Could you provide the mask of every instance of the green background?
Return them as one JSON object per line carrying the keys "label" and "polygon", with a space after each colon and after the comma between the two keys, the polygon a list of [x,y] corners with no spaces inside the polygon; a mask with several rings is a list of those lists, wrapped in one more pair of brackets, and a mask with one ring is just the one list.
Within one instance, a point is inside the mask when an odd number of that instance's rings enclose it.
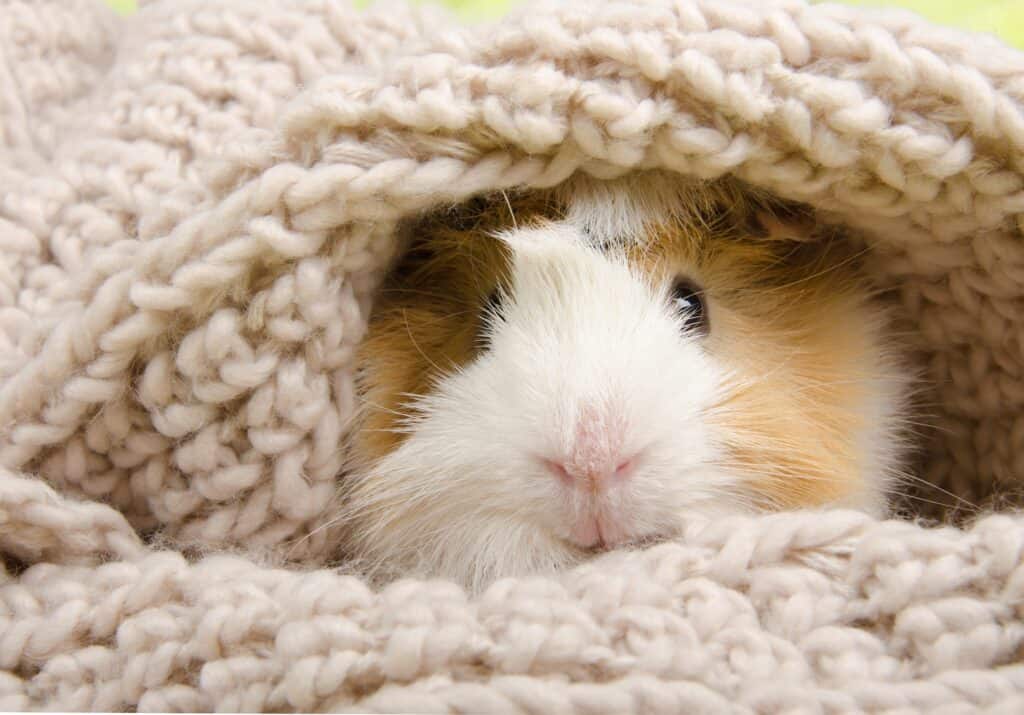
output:
{"label": "green background", "polygon": [[[1024,0],[843,0],[845,4],[865,6],[907,8],[940,23],[973,30],[994,33],[1010,44],[1024,49]],[[516,0],[437,0],[453,9],[467,19],[474,20],[498,17],[515,4]],[[114,9],[122,13],[131,13],[135,7],[135,0],[106,0]],[[371,0],[357,0],[357,5],[364,6],[370,4]]]}

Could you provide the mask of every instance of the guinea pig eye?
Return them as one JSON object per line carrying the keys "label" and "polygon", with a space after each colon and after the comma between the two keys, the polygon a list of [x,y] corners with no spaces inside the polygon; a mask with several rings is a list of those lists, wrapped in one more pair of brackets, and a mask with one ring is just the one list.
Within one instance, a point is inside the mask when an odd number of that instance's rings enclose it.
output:
{"label": "guinea pig eye", "polygon": [[480,317],[477,335],[477,348],[484,350],[490,347],[490,332],[494,321],[500,316],[502,307],[502,294],[499,288],[495,288],[486,298],[480,312]]}
{"label": "guinea pig eye", "polygon": [[487,297],[484,307],[484,314],[495,316],[499,315],[502,307],[502,297],[499,289],[495,288]]}
{"label": "guinea pig eye", "polygon": [[709,332],[709,326],[706,308],[702,291],[691,281],[679,278],[673,286],[670,300],[673,307],[680,315],[683,320],[684,331],[705,335]]}

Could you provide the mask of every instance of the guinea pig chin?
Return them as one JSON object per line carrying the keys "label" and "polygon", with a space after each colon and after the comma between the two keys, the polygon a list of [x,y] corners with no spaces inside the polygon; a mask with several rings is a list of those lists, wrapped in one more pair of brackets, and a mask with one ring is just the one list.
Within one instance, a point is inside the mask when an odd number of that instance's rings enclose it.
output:
{"label": "guinea pig chin", "polygon": [[419,570],[476,584],[491,577],[550,570],[570,564],[590,549],[674,534],[686,509],[738,504],[735,477],[721,467],[715,427],[708,414],[719,399],[724,376],[702,348],[699,337],[685,332],[666,299],[665,286],[653,285],[621,259],[573,241],[538,233],[511,241],[511,290],[490,330],[489,348],[469,363],[439,379],[430,392],[411,402],[413,417],[402,444],[353,477],[346,498],[351,537],[362,557],[409,571]]}

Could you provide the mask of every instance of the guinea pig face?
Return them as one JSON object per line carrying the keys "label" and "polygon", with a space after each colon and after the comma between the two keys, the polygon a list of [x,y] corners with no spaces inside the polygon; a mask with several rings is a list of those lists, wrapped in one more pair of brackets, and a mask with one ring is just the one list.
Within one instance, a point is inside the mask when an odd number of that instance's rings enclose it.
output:
{"label": "guinea pig face", "polygon": [[897,451],[896,424],[904,383],[883,345],[884,316],[873,305],[848,251],[767,218],[770,230],[755,230],[741,217],[678,212],[672,202],[707,203],[707,197],[663,192],[669,199],[631,201],[628,194],[662,187],[610,184],[597,191],[582,186],[561,195],[557,210],[524,203],[504,222],[486,218],[468,227],[429,226],[384,288],[361,353],[364,415],[352,446],[357,461],[346,478],[343,516],[347,543],[371,570],[451,576],[474,588],[498,576],[551,571],[598,549],[670,537],[680,531],[685,515],[834,504],[877,508]]}

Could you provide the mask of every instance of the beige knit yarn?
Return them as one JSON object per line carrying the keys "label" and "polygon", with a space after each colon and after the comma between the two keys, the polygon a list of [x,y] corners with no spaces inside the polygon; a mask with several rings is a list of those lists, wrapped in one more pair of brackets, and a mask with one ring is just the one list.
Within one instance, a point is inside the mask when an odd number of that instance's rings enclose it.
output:
{"label": "beige knit yarn", "polygon": [[605,177],[654,166],[707,177],[730,173],[791,199],[805,201],[870,234],[876,267],[900,292],[901,304],[927,355],[936,433],[922,477],[972,502],[1020,489],[1024,475],[1024,56],[987,38],[932,27],[914,16],[785,1],[651,0],[541,3],[488,28],[463,29],[441,14],[391,4],[360,13],[339,0],[153,0],[130,18],[114,18],[98,0],[10,0],[0,5],[0,549],[0,709],[312,710],[575,713],[1024,711],[1024,517],[989,515],[963,530],[933,529],[842,512],[774,515],[691,525],[685,539],[637,553],[613,554],[555,580],[508,580],[473,598],[447,583],[407,580],[375,593],[356,578],[323,570],[338,548],[328,522],[353,402],[351,358],[400,220],[422,209],[500,187],[553,185],[579,170]]}

